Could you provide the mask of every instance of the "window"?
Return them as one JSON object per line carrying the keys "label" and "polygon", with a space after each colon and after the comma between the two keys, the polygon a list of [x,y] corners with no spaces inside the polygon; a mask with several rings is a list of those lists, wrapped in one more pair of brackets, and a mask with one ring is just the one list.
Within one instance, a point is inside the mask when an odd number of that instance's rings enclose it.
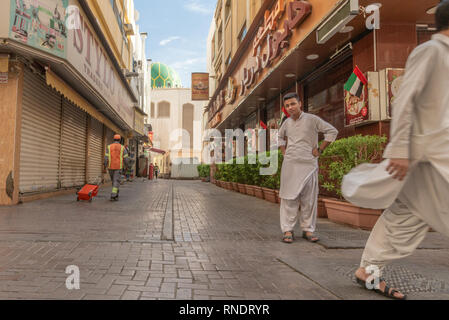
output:
{"label": "window", "polygon": [[239,45],[241,44],[247,33],[247,31],[246,24],[245,24],[242,29],[238,37],[238,41]]}
{"label": "window", "polygon": [[163,102],[158,103],[158,119],[161,118],[170,118],[170,103],[165,101],[161,101]]}
{"label": "window", "polygon": [[152,101],[151,106],[151,111],[150,116],[151,118],[155,118],[156,117],[155,112],[155,105]]}
{"label": "window", "polygon": [[226,67],[228,67],[231,62],[232,59],[231,56],[230,54],[226,60],[225,65],[226,63]]}
{"label": "window", "polygon": [[231,0],[227,0],[226,2],[225,9],[225,20],[224,20],[226,23],[231,14]]}

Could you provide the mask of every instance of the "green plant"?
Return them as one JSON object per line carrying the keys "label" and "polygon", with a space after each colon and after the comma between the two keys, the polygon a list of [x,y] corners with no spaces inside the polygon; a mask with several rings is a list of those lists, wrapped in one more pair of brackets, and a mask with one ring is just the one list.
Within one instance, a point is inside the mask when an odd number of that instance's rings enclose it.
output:
{"label": "green plant", "polygon": [[200,177],[203,178],[208,178],[210,175],[210,165],[202,164],[200,165],[198,165],[198,172]]}
{"label": "green plant", "polygon": [[340,139],[331,144],[323,153],[320,159],[320,168],[322,173],[319,176],[320,183],[324,189],[334,193],[342,199],[341,188],[341,183],[344,176],[353,168],[362,163],[375,163],[381,160],[387,139],[384,135],[382,137],[375,135],[367,136],[357,135],[351,137]]}
{"label": "green plant", "polygon": [[[282,161],[283,158],[281,153],[277,151],[271,151],[275,152],[278,159],[278,168],[276,173],[270,176],[260,174],[260,169],[263,167],[267,167],[270,165],[262,165],[259,160],[259,157],[255,155],[249,155],[242,158],[234,159],[226,163],[218,164],[215,176],[215,180],[234,182],[251,185],[261,186],[272,189],[279,189],[280,181],[280,176]],[[267,152],[266,157],[270,157],[270,152]],[[244,164],[236,164],[242,162]]]}

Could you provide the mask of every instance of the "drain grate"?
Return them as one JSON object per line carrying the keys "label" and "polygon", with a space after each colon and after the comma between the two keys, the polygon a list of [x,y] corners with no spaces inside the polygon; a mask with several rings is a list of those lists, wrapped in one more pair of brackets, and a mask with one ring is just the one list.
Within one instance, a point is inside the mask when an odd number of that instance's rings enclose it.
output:
{"label": "drain grate", "polygon": [[[383,277],[390,287],[396,288],[405,294],[414,293],[449,293],[449,284],[443,281],[434,279],[430,279],[420,274],[415,273],[401,266],[395,267],[387,266],[384,270]],[[355,283],[357,283],[354,274],[358,267],[357,265],[352,267],[338,267],[334,269],[339,274],[351,279]]]}

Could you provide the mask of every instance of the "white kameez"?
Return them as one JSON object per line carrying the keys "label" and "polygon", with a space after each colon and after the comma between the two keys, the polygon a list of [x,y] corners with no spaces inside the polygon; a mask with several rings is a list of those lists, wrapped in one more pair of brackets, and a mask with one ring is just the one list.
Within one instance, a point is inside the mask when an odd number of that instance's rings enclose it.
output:
{"label": "white kameez", "polygon": [[395,203],[383,213],[372,232],[366,246],[360,266],[365,267],[372,264],[383,268],[387,263],[411,254],[425,237],[429,226],[449,237],[449,198],[447,194],[449,186],[449,37],[437,33],[431,40],[416,48],[409,57],[400,91],[393,107],[393,112],[391,140],[383,156],[388,159],[409,159],[418,164],[410,170],[408,178]]}
{"label": "white kameez", "polygon": [[329,142],[334,142],[339,132],[331,125],[320,118],[314,115],[302,112],[300,116],[296,121],[289,117],[280,128],[279,137],[279,145],[285,145],[285,138],[287,138],[288,143],[282,166],[281,175],[281,183],[279,196],[281,199],[281,207],[280,212],[281,226],[282,232],[292,231],[296,223],[299,204],[301,200],[301,226],[304,231],[314,232],[316,224],[318,191],[318,158],[314,157],[312,153],[313,149],[318,147],[318,133],[324,133],[325,140]]}

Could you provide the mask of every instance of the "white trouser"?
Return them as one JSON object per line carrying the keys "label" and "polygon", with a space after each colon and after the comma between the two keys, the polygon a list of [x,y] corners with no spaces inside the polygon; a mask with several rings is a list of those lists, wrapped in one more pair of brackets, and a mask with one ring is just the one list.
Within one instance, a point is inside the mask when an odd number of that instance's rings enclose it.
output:
{"label": "white trouser", "polygon": [[428,233],[429,226],[439,232],[449,236],[449,198],[448,194],[449,184],[430,163],[420,163],[413,171],[395,203],[382,214],[371,233],[362,256],[361,267],[372,265],[376,266],[381,270],[390,262],[408,256],[413,253]]}
{"label": "white trouser", "polygon": [[318,182],[318,173],[316,170],[309,178],[297,198],[293,200],[281,199],[280,212],[280,223],[282,232],[293,231],[298,219],[299,206],[301,203],[300,214],[300,225],[302,230],[313,233],[316,228],[318,195],[319,191]]}

